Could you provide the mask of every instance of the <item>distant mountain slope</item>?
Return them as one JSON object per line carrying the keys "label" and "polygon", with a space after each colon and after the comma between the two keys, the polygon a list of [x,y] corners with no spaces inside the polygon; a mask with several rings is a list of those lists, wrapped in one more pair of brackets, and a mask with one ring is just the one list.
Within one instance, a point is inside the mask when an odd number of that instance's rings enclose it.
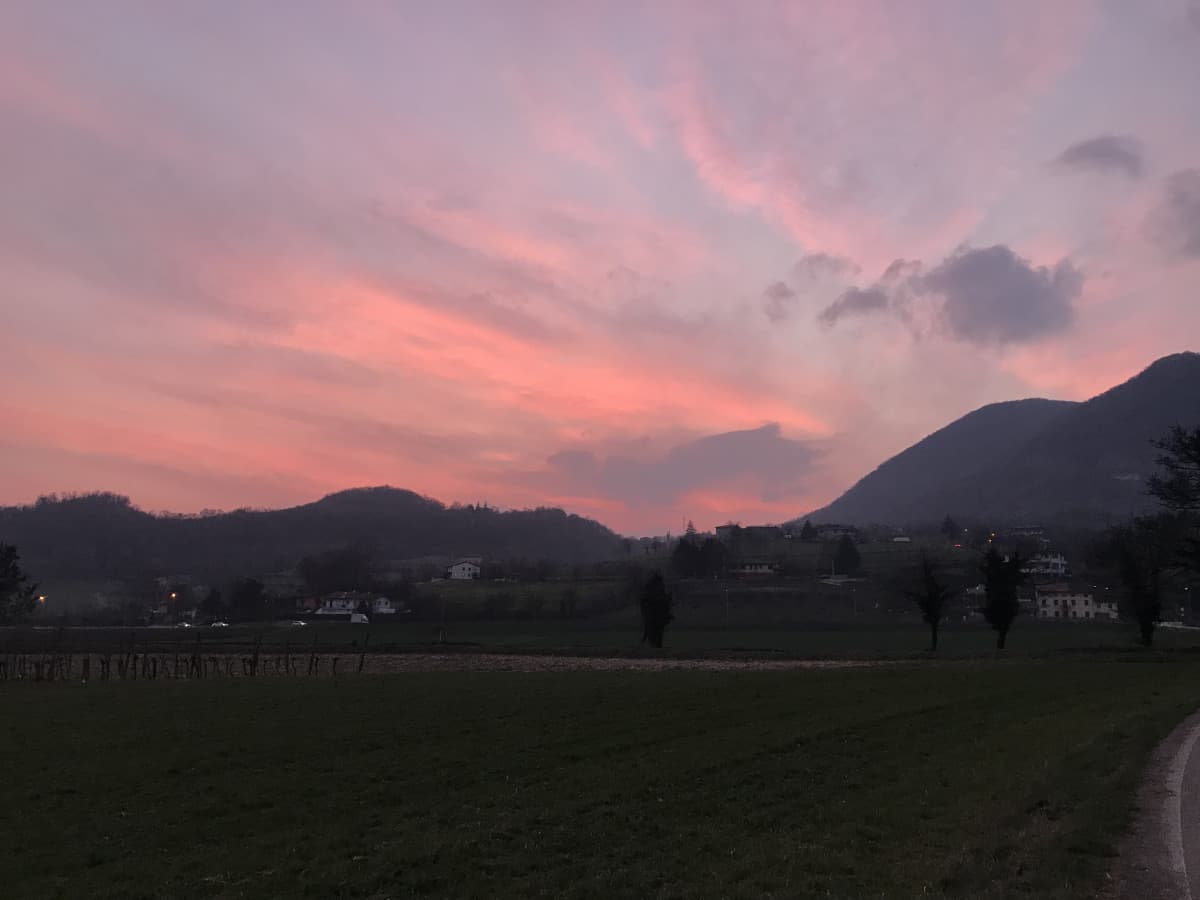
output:
{"label": "distant mountain slope", "polygon": [[1150,509],[1154,503],[1145,495],[1145,479],[1154,472],[1156,452],[1150,443],[1174,424],[1200,425],[1200,355],[1189,353],[1163,358],[1133,379],[1085,403],[1039,400],[994,404],[971,413],[886,462],[827,507],[810,514],[814,520],[854,523],[877,522],[899,524],[937,521],[948,513],[965,519],[978,518],[999,523],[1029,521],[1100,525]]}
{"label": "distant mountain slope", "polygon": [[352,543],[367,544],[380,560],[436,555],[477,554],[499,559],[516,558],[585,562],[614,557],[620,539],[600,523],[555,509],[502,512],[484,507],[450,507],[408,491],[389,488],[364,488],[335,493],[313,503],[287,509],[263,511],[246,510],[193,517],[151,515],[132,506],[126,498],[108,494],[42,501],[26,507],[0,507],[0,541],[16,544],[31,572],[88,578],[157,573],[255,574],[294,566],[302,555]]}

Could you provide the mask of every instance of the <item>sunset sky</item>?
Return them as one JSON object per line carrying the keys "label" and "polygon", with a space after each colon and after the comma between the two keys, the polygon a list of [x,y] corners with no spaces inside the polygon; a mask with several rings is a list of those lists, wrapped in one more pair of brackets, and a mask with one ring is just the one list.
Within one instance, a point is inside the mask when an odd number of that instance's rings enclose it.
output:
{"label": "sunset sky", "polygon": [[336,2],[0,2],[0,503],[29,502],[45,492],[113,490],[147,509],[180,511],[303,503],[344,487],[390,483],[444,500],[518,507],[557,504],[631,534],[791,518],[830,500],[888,456],[983,403],[1028,396],[1084,399],[1133,375],[1159,356],[1200,346],[1200,6],[1186,0],[985,2]]}

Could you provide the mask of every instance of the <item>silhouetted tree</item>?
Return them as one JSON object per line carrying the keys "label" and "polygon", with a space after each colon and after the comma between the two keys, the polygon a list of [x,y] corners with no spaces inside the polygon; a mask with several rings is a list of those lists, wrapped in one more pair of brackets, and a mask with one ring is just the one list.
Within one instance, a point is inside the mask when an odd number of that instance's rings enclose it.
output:
{"label": "silhouetted tree", "polygon": [[1142,644],[1147,647],[1152,645],[1154,632],[1162,611],[1162,584],[1163,572],[1170,545],[1168,533],[1169,523],[1157,523],[1153,520],[1142,519],[1114,531],[1114,543],[1119,576],[1125,591],[1122,606],[1126,614],[1137,623]]}
{"label": "silhouetted tree", "polygon": [[1015,553],[1007,558],[1001,555],[993,544],[986,552],[980,570],[984,577],[985,595],[985,604],[982,611],[986,621],[997,633],[997,650],[1004,650],[1008,632],[1019,611],[1018,589],[1028,576],[1022,570],[1025,564],[1025,560]]}
{"label": "silhouetted tree", "polygon": [[316,554],[303,557],[298,566],[298,570],[313,593],[322,594],[344,591],[368,590],[371,586],[372,574],[371,554],[362,546],[351,545]]}
{"label": "silhouetted tree", "polygon": [[952,593],[949,586],[940,580],[937,562],[926,554],[922,553],[919,560],[914,585],[904,590],[905,595],[919,607],[923,621],[929,625],[931,633],[931,650],[936,652],[938,643],[938,631],[946,603]]}
{"label": "silhouetted tree", "polygon": [[560,616],[564,618],[570,617],[574,615],[578,600],[578,595],[576,591],[573,587],[567,587],[561,592],[559,603],[559,608]]}
{"label": "silhouetted tree", "polygon": [[861,564],[861,556],[852,538],[848,535],[843,535],[839,541],[834,556],[834,566],[837,574],[848,575],[858,574]]}
{"label": "silhouetted tree", "polygon": [[667,590],[661,573],[655,572],[647,579],[640,593],[639,604],[643,626],[643,641],[655,648],[662,648],[666,626],[674,619],[672,609],[673,603],[671,594]]}
{"label": "silhouetted tree", "polygon": [[1200,427],[1189,430],[1181,426],[1174,426],[1166,438],[1154,443],[1161,452],[1157,460],[1161,471],[1149,480],[1148,490],[1177,521],[1178,540],[1175,548],[1178,561],[1194,571],[1200,572]]}
{"label": "silhouetted tree", "polygon": [[807,542],[812,542],[817,540],[818,534],[817,530],[809,520],[805,520],[800,532],[800,540]]}
{"label": "silhouetted tree", "polygon": [[226,613],[226,607],[219,589],[213,586],[208,592],[201,602],[200,607],[201,613],[206,616],[220,616]]}
{"label": "silhouetted tree", "polygon": [[697,532],[694,523],[689,519],[686,524],[685,531],[685,535],[690,538],[696,537]]}
{"label": "silhouetted tree", "polygon": [[950,515],[946,515],[940,530],[942,534],[950,540],[954,540],[962,536],[962,530],[956,522],[952,519]]}
{"label": "silhouetted tree", "polygon": [[0,625],[16,623],[22,621],[33,612],[37,605],[37,585],[31,582],[28,576],[19,565],[19,554],[15,546],[0,543]]}
{"label": "silhouetted tree", "polygon": [[727,549],[724,544],[715,538],[710,537],[700,541],[694,536],[685,536],[677,542],[671,557],[671,570],[680,577],[689,578],[715,577],[721,573],[725,566]]}
{"label": "silhouetted tree", "polygon": [[693,541],[685,537],[680,539],[672,552],[670,564],[673,572],[678,576],[684,578],[696,577],[700,567],[700,555],[699,546]]}
{"label": "silhouetted tree", "polygon": [[231,591],[230,606],[233,615],[241,621],[254,621],[264,618],[267,612],[267,606],[264,585],[256,579],[250,578],[244,578],[235,583]]}
{"label": "silhouetted tree", "polygon": [[701,543],[699,557],[701,573],[703,577],[716,577],[722,574],[726,566],[727,556],[727,549],[721,541],[713,537],[708,537]]}

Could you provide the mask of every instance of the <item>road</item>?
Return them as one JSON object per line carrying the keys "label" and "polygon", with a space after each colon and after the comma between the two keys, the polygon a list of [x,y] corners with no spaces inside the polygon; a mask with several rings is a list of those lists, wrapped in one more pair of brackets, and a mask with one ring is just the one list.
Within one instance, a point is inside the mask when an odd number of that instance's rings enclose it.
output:
{"label": "road", "polygon": [[1133,829],[1123,843],[1113,873],[1113,895],[1122,900],[1200,900],[1200,711],[1180,724],[1153,753],[1137,798],[1137,814]]}

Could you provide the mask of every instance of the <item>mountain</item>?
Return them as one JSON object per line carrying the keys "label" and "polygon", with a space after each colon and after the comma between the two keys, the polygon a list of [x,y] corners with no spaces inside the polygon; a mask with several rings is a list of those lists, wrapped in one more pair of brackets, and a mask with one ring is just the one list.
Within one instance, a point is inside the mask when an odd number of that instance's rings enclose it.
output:
{"label": "mountain", "polygon": [[65,498],[43,498],[30,506],[0,507],[0,541],[18,545],[24,566],[38,577],[121,578],[133,575],[184,573],[226,577],[292,568],[303,555],[350,544],[366,546],[377,561],[444,555],[480,555],[495,559],[519,558],[577,563],[613,558],[620,542],[617,535],[595,521],[549,508],[502,512],[486,507],[448,506],[408,491],[381,487],[343,491],[306,505],[277,510],[249,510],[194,516],[154,515],[135,508],[128,499],[108,493]]}
{"label": "mountain", "polygon": [[1146,495],[1146,480],[1155,470],[1156,451],[1151,443],[1177,424],[1193,427],[1200,423],[1200,354],[1184,353],[1159,360],[1133,379],[1086,402],[1027,400],[989,405],[966,415],[882,464],[830,505],[809,515],[813,520],[825,522],[911,524],[940,521],[947,513],[964,520],[985,520],[995,524],[1034,522],[1098,527],[1154,508],[1154,500]]}

